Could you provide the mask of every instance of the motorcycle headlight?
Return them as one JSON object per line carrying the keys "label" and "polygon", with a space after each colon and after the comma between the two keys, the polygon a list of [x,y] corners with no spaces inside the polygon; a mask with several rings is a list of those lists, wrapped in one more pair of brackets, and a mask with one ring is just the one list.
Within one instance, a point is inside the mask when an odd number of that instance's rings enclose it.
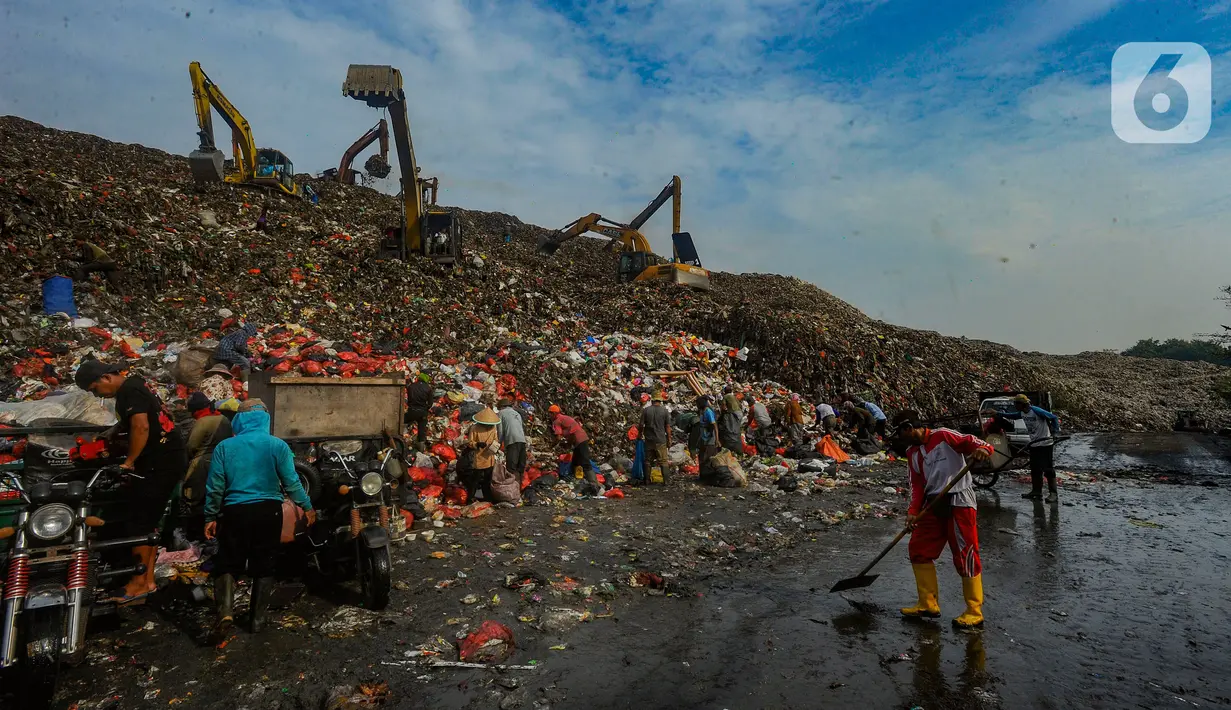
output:
{"label": "motorcycle headlight", "polygon": [[360,487],[363,493],[369,497],[376,496],[383,489],[384,481],[382,475],[378,472],[369,472],[362,477],[360,481]]}
{"label": "motorcycle headlight", "polygon": [[61,537],[71,528],[75,518],[74,512],[68,506],[57,503],[40,507],[30,516],[29,529],[32,535],[41,540],[50,541]]}

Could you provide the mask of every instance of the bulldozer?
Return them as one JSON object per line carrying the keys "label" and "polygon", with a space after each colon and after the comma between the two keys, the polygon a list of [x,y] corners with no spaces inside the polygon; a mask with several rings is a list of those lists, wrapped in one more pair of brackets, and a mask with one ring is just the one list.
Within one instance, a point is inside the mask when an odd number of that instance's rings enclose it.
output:
{"label": "bulldozer", "polygon": [[397,150],[401,180],[402,224],[388,228],[380,247],[380,257],[406,259],[414,252],[447,266],[461,259],[461,235],[459,222],[453,212],[434,206],[439,181],[435,178],[420,178],[412,141],[405,93],[401,72],[392,66],[351,64],[342,87],[342,95],[365,102],[369,107],[387,109],[393,125],[392,133]]}
{"label": "bulldozer", "polygon": [[[680,231],[681,201],[681,179],[675,176],[660,192],[633,220],[626,224],[606,219],[597,213],[592,213],[573,221],[560,230],[541,238],[538,245],[540,253],[552,255],[566,242],[588,232],[611,238],[610,246],[621,254],[616,277],[621,282],[662,280],[685,285],[698,290],[709,290],[711,286],[710,272],[702,266],[690,233]],[[667,260],[653,252],[647,239],[639,230],[669,199],[673,202],[672,260]]]}
{"label": "bulldozer", "polygon": [[[293,180],[294,170],[291,160],[280,151],[272,148],[257,148],[248,121],[227,99],[215,83],[204,73],[198,61],[189,64],[200,146],[189,155],[189,166],[195,180],[202,183],[221,182],[253,185],[271,189],[290,196],[302,197],[300,186]],[[223,152],[216,147],[211,110],[217,110],[232,131],[232,150],[235,172],[226,173]]]}

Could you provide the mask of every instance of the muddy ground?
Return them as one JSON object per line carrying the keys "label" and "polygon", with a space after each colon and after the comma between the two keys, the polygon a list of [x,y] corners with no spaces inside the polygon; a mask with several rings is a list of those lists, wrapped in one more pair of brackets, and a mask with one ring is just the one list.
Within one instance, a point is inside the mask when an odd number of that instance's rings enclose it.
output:
{"label": "muddy ground", "polygon": [[[666,489],[635,490],[623,501],[580,501],[505,511],[442,530],[430,544],[420,538],[396,548],[394,601],[384,613],[371,615],[348,605],[345,591],[312,590],[275,615],[281,625],[257,638],[240,631],[221,650],[201,645],[209,607],[165,595],[157,604],[125,612],[117,624],[96,626],[88,665],[67,672],[60,707],[192,707],[277,708],[366,707],[338,700],[364,684],[387,684],[386,707],[461,708],[712,708],[923,707],[1153,708],[1231,705],[1227,597],[1231,479],[1223,442],[1196,436],[1082,438],[1068,444],[1072,464],[1091,464],[1091,452],[1103,457],[1098,482],[1065,486],[1058,506],[1021,500],[1021,479],[1010,476],[978,497],[988,623],[982,633],[958,633],[947,622],[961,610],[960,583],[947,560],[941,559],[943,623],[900,620],[895,608],[913,600],[913,584],[903,547],[886,558],[874,586],[837,596],[826,592],[836,580],[853,574],[896,533],[905,495],[884,490],[904,483],[904,471],[893,466],[852,472],[852,485],[809,496],[709,489],[681,480]],[[425,668],[423,659],[457,659],[449,643],[487,618],[509,625],[518,644],[508,662],[537,668],[506,672]],[[530,591],[509,590],[506,575],[535,571],[549,584]],[[628,584],[637,571],[659,573],[667,583],[666,593]],[[555,608],[587,613],[587,620],[575,621]],[[1062,450],[1056,456],[1061,469],[1073,469]],[[425,647],[443,655],[407,657]]]}

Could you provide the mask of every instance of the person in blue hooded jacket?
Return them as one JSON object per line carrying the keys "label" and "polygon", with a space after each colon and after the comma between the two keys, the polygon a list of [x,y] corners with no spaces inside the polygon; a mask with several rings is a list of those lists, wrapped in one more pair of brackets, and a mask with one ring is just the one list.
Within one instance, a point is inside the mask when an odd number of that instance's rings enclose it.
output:
{"label": "person in blue hooded jacket", "polygon": [[243,403],[232,422],[233,437],[219,443],[214,449],[206,482],[205,505],[205,537],[218,540],[218,553],[213,557],[217,619],[210,639],[215,644],[223,640],[233,620],[235,576],[249,574],[254,579],[250,607],[250,625],[253,632],[259,632],[266,624],[268,607],[274,584],[273,572],[282,529],[282,502],[284,494],[306,511],[308,524],[315,524],[315,512],[295,470],[293,457],[288,444],[270,434],[270,417],[259,398]]}

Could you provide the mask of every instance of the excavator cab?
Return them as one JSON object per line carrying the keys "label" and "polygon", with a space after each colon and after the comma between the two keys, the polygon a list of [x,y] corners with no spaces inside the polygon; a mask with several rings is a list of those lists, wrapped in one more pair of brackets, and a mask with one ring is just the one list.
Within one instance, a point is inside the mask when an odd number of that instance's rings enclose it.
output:
{"label": "excavator cab", "polygon": [[459,224],[452,212],[441,210],[430,210],[424,215],[423,224],[423,245],[424,255],[432,259],[438,263],[447,265],[455,263],[461,258],[461,238]]}
{"label": "excavator cab", "polygon": [[256,154],[256,162],[253,183],[271,186],[282,186],[287,192],[295,193],[293,164],[287,156],[280,151],[269,148],[259,148]]}
{"label": "excavator cab", "polygon": [[[426,213],[421,223],[423,230],[421,245],[423,254],[441,264],[450,265],[461,259],[461,237],[459,224],[452,212],[441,210],[433,210]],[[388,227],[379,245],[379,259],[408,259],[403,227]]]}
{"label": "excavator cab", "polygon": [[628,283],[633,281],[645,271],[649,265],[648,253],[644,252],[621,252],[618,268],[618,281],[621,283]]}

